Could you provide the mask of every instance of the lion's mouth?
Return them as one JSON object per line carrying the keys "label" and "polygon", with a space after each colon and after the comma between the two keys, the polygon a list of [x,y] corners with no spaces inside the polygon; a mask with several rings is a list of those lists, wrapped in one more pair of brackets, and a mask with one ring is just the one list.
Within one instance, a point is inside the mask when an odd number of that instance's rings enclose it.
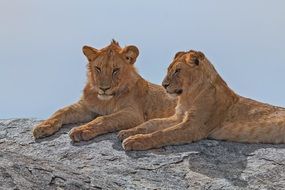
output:
{"label": "lion's mouth", "polygon": [[184,92],[183,91],[182,89],[176,89],[175,91],[171,92],[168,91],[166,92],[172,95],[180,95]]}
{"label": "lion's mouth", "polygon": [[179,90],[175,90],[175,92],[177,95],[181,95],[183,91],[182,89],[177,89]]}
{"label": "lion's mouth", "polygon": [[98,93],[98,98],[102,100],[110,100],[112,97],[113,99],[114,93],[113,94],[109,94],[103,93],[102,94]]}

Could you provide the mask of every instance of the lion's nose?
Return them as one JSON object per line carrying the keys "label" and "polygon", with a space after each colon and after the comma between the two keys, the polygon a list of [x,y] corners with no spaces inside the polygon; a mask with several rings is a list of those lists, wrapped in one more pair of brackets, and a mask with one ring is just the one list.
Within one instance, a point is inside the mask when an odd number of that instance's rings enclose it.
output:
{"label": "lion's nose", "polygon": [[106,91],[111,88],[109,87],[99,87],[100,89],[101,90],[105,92]]}
{"label": "lion's nose", "polygon": [[165,89],[169,86],[169,83],[163,82],[162,85]]}

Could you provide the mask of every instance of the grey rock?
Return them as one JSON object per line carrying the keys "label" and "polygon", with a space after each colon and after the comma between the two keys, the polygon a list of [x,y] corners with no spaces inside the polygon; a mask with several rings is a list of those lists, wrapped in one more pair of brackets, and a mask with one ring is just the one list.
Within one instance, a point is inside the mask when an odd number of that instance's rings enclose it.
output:
{"label": "grey rock", "polygon": [[173,146],[147,151],[125,152],[115,134],[104,135],[87,142],[71,143],[67,133],[74,125],[66,126],[53,136],[35,141],[32,136],[31,128],[40,121],[33,119],[13,119],[11,120],[0,120],[0,189],[17,189],[21,190],[36,189],[125,189],[225,189],[285,189],[285,145],[246,144],[207,140],[185,145]]}

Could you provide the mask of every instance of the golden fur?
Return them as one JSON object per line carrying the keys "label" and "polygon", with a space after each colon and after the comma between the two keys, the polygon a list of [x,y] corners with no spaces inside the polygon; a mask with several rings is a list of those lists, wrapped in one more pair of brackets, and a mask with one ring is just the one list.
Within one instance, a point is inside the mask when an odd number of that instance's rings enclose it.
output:
{"label": "golden fur", "polygon": [[106,133],[134,127],[148,120],[161,117],[167,117],[173,115],[175,111],[176,100],[168,98],[164,90],[161,86],[150,83],[143,79],[136,71],[134,64],[139,53],[138,47],[132,46],[128,46],[122,49],[117,42],[113,41],[110,45],[100,50],[87,46],[83,46],[83,52],[89,61],[88,66],[88,79],[81,98],[78,102],[74,104],[61,109],[56,112],[48,119],[36,126],[33,130],[33,134],[35,138],[39,138],[51,135],[57,131],[65,124],[87,122],[86,124],[72,129],[69,134],[71,139],[75,141],[89,140],[99,135]]}
{"label": "golden fur", "polygon": [[124,140],[123,145],[126,150],[143,150],[160,147],[173,144],[188,143],[206,138],[251,143],[285,143],[285,109],[258,102],[238,95],[231,90],[216,71],[213,66],[201,52],[191,50],[188,52],[178,52],[168,69],[167,75],[163,82],[163,85],[168,93],[174,96],[179,96],[178,102],[175,115],[169,118],[163,119],[156,123],[151,120],[135,128],[128,130],[121,131],[120,135]]}

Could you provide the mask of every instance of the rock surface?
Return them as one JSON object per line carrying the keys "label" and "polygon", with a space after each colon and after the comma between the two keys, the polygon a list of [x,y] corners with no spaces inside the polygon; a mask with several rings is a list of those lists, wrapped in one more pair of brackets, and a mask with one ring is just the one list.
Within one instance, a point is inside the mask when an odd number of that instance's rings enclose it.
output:
{"label": "rock surface", "polygon": [[22,190],[31,189],[149,189],[255,189],[285,189],[285,145],[265,145],[232,143],[210,140],[205,140],[187,145],[171,146],[160,149],[138,152],[125,152],[115,134],[104,135],[87,142],[72,144],[67,134],[74,125],[66,126],[53,136],[36,141],[32,138],[31,128],[40,121],[30,119],[15,119],[11,120],[0,120],[0,189],[18,189]]}

